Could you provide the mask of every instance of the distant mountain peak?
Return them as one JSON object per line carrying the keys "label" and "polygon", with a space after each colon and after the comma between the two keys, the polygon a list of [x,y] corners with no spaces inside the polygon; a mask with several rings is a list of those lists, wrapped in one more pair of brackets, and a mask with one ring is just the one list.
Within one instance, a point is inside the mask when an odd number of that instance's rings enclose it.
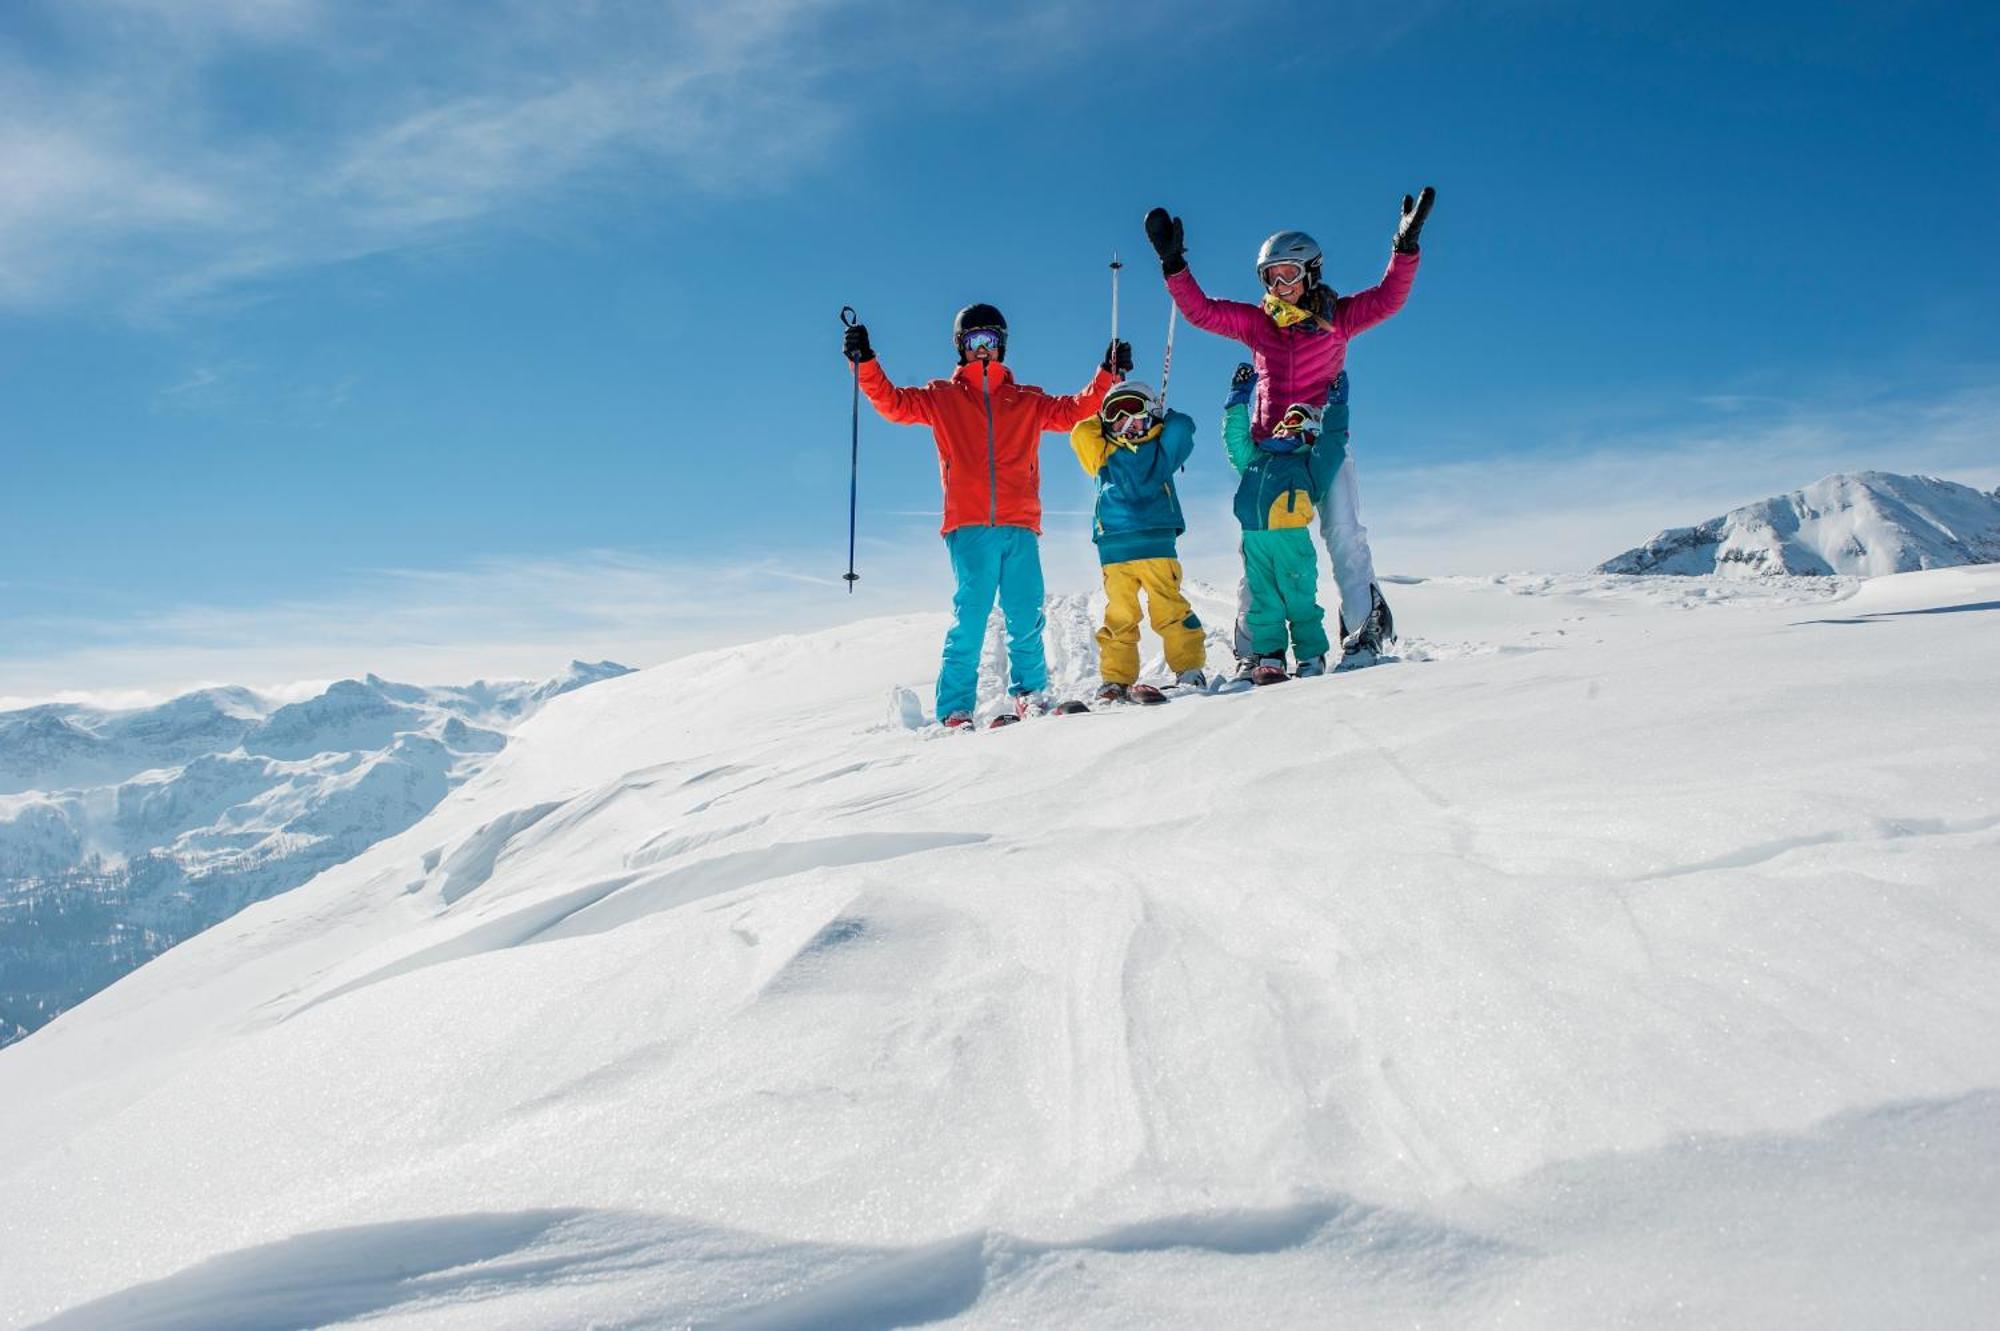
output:
{"label": "distant mountain peak", "polygon": [[1615,574],[1873,576],[2000,560],[2000,489],[1990,495],[1965,485],[1932,477],[1871,470],[1827,476],[1807,487],[1741,507],[1697,525],[1661,531],[1649,541],[1600,564],[1595,571]]}
{"label": "distant mountain peak", "polygon": [[542,701],[603,680],[634,673],[633,668],[608,660],[593,663],[573,659],[563,671],[539,685],[530,696],[535,700]]}

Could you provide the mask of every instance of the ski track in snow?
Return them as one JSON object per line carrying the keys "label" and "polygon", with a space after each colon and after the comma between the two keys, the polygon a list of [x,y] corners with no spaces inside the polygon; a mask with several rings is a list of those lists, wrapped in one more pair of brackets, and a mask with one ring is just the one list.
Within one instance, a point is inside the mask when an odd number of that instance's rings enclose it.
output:
{"label": "ski track in snow", "polygon": [[[1397,583],[1402,661],[1353,674],[964,735],[907,726],[943,623],[922,615],[705,655],[561,698],[427,820],[288,896],[264,903],[147,966],[0,1057],[0,1327],[732,1327],[1376,1325],[1977,1326],[2000,1320],[2000,990],[2000,724],[1989,701],[2000,645],[1976,608],[2000,594],[2000,570],[1966,568],[1868,582],[1505,577]],[[1059,691],[1094,684],[1095,599],[1052,596],[1046,641]],[[1223,595],[1191,586],[1216,666],[1228,658]],[[1875,627],[1858,636],[1799,612],[1831,602]],[[991,634],[982,709],[1001,706]]]}

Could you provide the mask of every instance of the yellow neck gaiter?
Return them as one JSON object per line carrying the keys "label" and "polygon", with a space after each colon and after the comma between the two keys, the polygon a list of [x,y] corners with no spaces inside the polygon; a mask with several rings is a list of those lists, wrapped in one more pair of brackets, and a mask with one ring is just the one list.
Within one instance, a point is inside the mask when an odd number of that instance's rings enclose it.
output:
{"label": "yellow neck gaiter", "polygon": [[1283,328],[1311,320],[1315,317],[1311,312],[1285,301],[1274,293],[1268,292],[1263,297],[1262,305],[1264,310],[1278,327]]}

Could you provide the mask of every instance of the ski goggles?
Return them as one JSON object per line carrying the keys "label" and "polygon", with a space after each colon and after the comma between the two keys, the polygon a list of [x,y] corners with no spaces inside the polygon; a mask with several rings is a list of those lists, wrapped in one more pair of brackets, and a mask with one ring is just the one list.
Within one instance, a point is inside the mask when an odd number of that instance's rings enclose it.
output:
{"label": "ski goggles", "polygon": [[1273,427],[1273,435],[1288,436],[1306,433],[1317,434],[1321,425],[1321,413],[1313,407],[1300,404],[1289,407]]}
{"label": "ski goggles", "polygon": [[1003,331],[991,328],[975,328],[966,330],[960,337],[960,348],[965,354],[970,355],[983,350],[997,354],[1003,349],[1005,340]]}
{"label": "ski goggles", "polygon": [[1146,418],[1150,413],[1150,401],[1137,393],[1107,397],[1101,408],[1101,414],[1106,423],[1115,424],[1130,418]]}
{"label": "ski goggles", "polygon": [[1116,438],[1136,438],[1151,428],[1153,423],[1150,400],[1137,394],[1109,397],[1100,408],[1100,416],[1108,431]]}
{"label": "ski goggles", "polygon": [[1280,285],[1290,285],[1303,281],[1306,275],[1305,265],[1291,261],[1281,261],[1265,265],[1259,269],[1259,275],[1264,285],[1268,288]]}

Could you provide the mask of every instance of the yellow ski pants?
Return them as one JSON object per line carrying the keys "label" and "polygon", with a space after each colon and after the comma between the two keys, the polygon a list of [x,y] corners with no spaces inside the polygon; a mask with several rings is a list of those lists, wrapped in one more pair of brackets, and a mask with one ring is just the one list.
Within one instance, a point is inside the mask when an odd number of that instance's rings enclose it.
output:
{"label": "yellow ski pants", "polygon": [[1128,685],[1137,681],[1140,668],[1140,591],[1145,593],[1151,626],[1163,641],[1168,668],[1175,673],[1204,666],[1206,654],[1202,625],[1180,590],[1182,571],[1179,560],[1171,558],[1148,558],[1104,565],[1102,571],[1108,601],[1104,625],[1096,634],[1103,680]]}

